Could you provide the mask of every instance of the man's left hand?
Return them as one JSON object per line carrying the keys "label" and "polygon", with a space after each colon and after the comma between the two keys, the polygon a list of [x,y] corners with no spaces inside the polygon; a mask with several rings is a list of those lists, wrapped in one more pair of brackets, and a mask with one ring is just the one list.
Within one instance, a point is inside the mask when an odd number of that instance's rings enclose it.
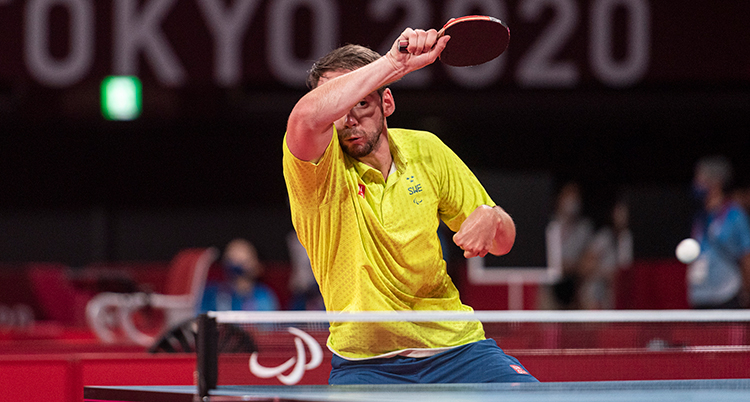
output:
{"label": "man's left hand", "polygon": [[453,237],[454,242],[464,251],[464,258],[483,257],[488,253],[500,255],[508,253],[515,239],[515,227],[509,215],[502,208],[483,205],[476,208],[463,223],[460,229]]}

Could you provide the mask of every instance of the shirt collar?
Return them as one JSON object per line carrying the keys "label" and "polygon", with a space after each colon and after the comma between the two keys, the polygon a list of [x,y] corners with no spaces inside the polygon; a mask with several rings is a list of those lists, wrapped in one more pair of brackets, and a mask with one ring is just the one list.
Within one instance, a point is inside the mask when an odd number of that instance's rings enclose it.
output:
{"label": "shirt collar", "polygon": [[[393,159],[389,176],[394,173],[401,173],[406,169],[407,161],[400,149],[398,145],[398,140],[394,135],[394,131],[388,130],[389,147]],[[370,171],[374,172],[382,178],[382,173],[364,163],[359,161],[345,153],[344,154],[345,158],[350,166],[354,167],[360,178],[363,178]]]}

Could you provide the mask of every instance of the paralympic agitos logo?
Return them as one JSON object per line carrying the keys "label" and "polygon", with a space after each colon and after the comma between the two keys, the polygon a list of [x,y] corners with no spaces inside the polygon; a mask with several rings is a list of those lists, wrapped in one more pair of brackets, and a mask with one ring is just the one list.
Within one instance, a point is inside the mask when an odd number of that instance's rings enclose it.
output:
{"label": "paralympic agitos logo", "polygon": [[[253,352],[249,361],[249,368],[252,374],[260,378],[270,378],[275,376],[279,381],[285,385],[293,385],[299,382],[307,370],[312,370],[318,367],[322,363],[323,353],[321,347],[314,338],[302,330],[292,327],[288,327],[287,331],[295,336],[294,341],[297,355],[290,358],[281,365],[274,367],[264,367],[258,363],[258,352]],[[305,348],[305,344],[310,353],[310,359],[308,362]],[[282,374],[293,367],[289,374]]]}

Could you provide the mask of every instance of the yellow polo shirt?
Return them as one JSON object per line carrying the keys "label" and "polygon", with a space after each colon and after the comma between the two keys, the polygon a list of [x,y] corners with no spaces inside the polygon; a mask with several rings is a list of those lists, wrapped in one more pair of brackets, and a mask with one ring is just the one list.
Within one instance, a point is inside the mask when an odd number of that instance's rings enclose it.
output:
{"label": "yellow polo shirt", "polygon": [[[341,150],[335,128],[332,140],[318,164],[302,161],[292,155],[284,139],[283,152],[283,169],[289,195],[293,223],[301,242],[306,249],[328,312],[427,310],[473,311],[470,307],[462,304],[457,290],[447,273],[437,232],[441,218],[454,233],[478,205],[495,205],[477,179],[464,163],[433,134],[423,131],[388,129],[390,149],[394,159],[395,169],[385,182],[381,172],[353,159]],[[347,359],[358,359],[402,354],[416,356],[440,348],[448,348],[484,339],[484,330],[479,322],[431,322],[427,323],[331,323],[328,346],[333,352]]]}

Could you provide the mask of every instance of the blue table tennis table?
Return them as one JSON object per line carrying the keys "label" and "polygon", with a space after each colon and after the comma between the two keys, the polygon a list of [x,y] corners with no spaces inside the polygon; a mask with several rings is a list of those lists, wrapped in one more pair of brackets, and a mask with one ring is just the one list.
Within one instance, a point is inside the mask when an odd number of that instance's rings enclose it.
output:
{"label": "blue table tennis table", "polygon": [[[723,380],[703,380],[579,382],[500,384],[452,384],[368,385],[330,386],[325,385],[275,386],[220,386],[211,392],[206,401],[220,402],[225,401],[323,401],[340,402],[344,401],[375,402],[387,401],[392,402],[485,402],[489,401],[572,402],[607,401],[618,402],[666,401],[687,402],[698,401],[729,402],[750,401],[750,379],[727,379]],[[84,402],[118,401],[161,402],[187,402],[200,401],[196,387],[184,386],[86,386],[84,390]]]}

